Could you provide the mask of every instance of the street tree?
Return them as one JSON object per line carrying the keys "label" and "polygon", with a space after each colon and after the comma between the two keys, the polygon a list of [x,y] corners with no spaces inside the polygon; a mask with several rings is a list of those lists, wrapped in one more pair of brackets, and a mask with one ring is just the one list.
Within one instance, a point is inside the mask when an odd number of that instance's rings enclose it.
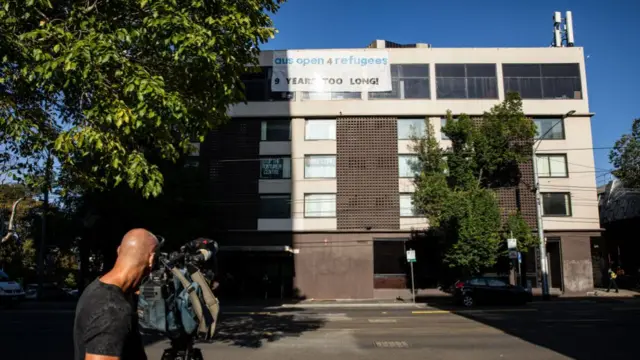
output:
{"label": "street tree", "polygon": [[508,216],[504,222],[495,191],[501,188],[517,186],[520,181],[519,165],[531,159],[531,147],[535,133],[535,124],[523,114],[521,98],[516,94],[509,94],[505,101],[495,106],[480,118],[472,119],[463,113],[455,119],[449,111],[447,115],[447,121],[442,131],[451,141],[451,148],[442,149],[435,137],[432,126],[428,126],[427,131],[414,137],[414,150],[419,154],[414,165],[416,171],[414,201],[416,208],[426,216],[430,225],[430,232],[440,240],[444,262],[449,266],[467,274],[476,273],[495,264],[501,253],[501,246],[507,233],[513,232],[518,238],[520,248],[525,251],[534,241],[531,231],[518,211]]}
{"label": "street tree", "polygon": [[615,143],[614,148],[610,151],[609,158],[615,169],[612,174],[622,181],[625,186],[629,188],[636,188],[640,187],[640,118],[636,118],[633,122],[632,129],[630,134],[625,134]]}
{"label": "street tree", "polygon": [[161,194],[164,178],[156,162],[176,160],[190,150],[192,141],[203,138],[210,130],[226,121],[228,107],[245,99],[240,75],[256,64],[260,46],[275,35],[270,16],[278,10],[284,0],[98,0],[87,1],[67,0],[0,0],[0,140],[2,152],[18,162],[11,170],[20,180],[29,180],[39,189],[43,182],[51,188],[51,173],[56,166],[64,175],[57,186],[63,189],[82,188],[104,189],[116,186],[122,182],[147,198]]}

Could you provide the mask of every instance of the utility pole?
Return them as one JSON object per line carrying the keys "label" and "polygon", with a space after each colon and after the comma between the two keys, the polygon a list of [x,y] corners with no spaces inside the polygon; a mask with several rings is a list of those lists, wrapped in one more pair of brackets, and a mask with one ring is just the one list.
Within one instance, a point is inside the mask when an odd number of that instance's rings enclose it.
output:
{"label": "utility pole", "polygon": [[542,221],[543,211],[543,205],[541,196],[536,152],[543,138],[557,125],[563,123],[566,118],[572,115],[577,111],[572,110],[561,117],[561,121],[555,124],[550,128],[535,141],[533,145],[532,157],[534,173],[534,180],[536,203],[537,227],[539,243],[540,264],[543,300],[550,300],[550,290],[548,281],[549,277],[549,269],[547,261],[546,242],[544,235],[543,220]]}
{"label": "utility pole", "polygon": [[41,219],[42,225],[42,231],[40,239],[38,259],[38,284],[37,295],[40,299],[43,293],[44,273],[44,255],[46,247],[47,217],[49,210],[49,189],[51,181],[51,172],[52,160],[50,151],[47,151],[47,155],[45,163],[45,169],[43,189],[43,194],[42,215]]}

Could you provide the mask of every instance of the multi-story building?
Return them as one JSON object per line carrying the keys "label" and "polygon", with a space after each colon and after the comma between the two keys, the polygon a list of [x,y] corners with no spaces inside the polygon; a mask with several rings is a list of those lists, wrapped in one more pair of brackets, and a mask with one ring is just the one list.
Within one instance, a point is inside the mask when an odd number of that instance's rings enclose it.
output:
{"label": "multi-story building", "polygon": [[[272,91],[273,84],[281,81],[274,52],[266,51],[259,56],[262,70],[245,79],[248,102],[230,108],[231,123],[215,131],[202,146],[200,162],[208,167],[213,193],[212,230],[217,230],[225,258],[222,271],[245,279],[245,287],[256,289],[254,295],[283,296],[299,295],[310,299],[383,297],[384,289],[405,286],[404,251],[413,231],[427,229],[427,221],[414,212],[411,204],[412,180],[409,132],[413,128],[422,129],[427,118],[444,148],[451,143],[440,133],[447,110],[478,117],[504,99],[509,90],[521,93],[525,113],[534,119],[542,135],[537,152],[542,198],[543,218],[553,287],[574,293],[593,288],[590,239],[600,235],[590,120],[583,48],[577,47],[523,48],[434,48],[425,44],[403,46],[378,39],[365,49],[312,50],[330,59],[344,51],[363,55],[383,51],[390,64],[391,91],[332,92]],[[531,161],[521,167],[523,177],[519,187],[499,190],[499,199],[504,214],[519,208],[534,229],[536,205],[533,189],[533,167]],[[536,269],[534,255],[527,262],[535,286]],[[417,266],[433,260],[418,259]],[[269,280],[269,290],[262,287]]]}

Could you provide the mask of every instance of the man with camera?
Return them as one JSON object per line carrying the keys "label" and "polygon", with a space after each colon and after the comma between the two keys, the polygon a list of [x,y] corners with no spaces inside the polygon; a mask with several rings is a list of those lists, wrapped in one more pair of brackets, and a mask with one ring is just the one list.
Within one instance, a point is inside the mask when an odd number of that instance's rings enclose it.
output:
{"label": "man with camera", "polygon": [[133,229],[125,235],[118,249],[118,255],[115,265],[108,273],[92,282],[84,291],[77,304],[74,329],[75,360],[130,360],[147,359],[139,332],[134,296],[142,281],[149,273],[153,267],[156,251],[159,245],[157,237],[145,229]]}

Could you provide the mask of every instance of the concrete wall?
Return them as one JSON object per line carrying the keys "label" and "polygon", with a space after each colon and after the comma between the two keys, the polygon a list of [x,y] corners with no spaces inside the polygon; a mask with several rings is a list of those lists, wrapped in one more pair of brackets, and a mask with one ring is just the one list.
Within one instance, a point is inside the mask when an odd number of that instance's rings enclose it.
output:
{"label": "concrete wall", "polygon": [[550,236],[561,236],[563,284],[563,289],[565,293],[583,293],[594,288],[592,261],[591,252],[591,237],[600,236],[597,232],[589,233],[591,232],[553,232],[545,235]]}

